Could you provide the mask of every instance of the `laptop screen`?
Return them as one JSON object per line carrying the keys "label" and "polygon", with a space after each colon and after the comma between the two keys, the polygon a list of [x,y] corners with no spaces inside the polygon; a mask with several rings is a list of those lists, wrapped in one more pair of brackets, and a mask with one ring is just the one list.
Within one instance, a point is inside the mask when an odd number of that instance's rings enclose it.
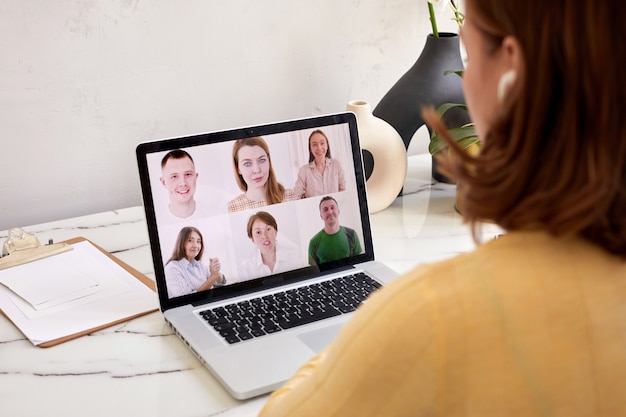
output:
{"label": "laptop screen", "polygon": [[353,113],[342,113],[143,143],[137,147],[138,164],[157,286],[162,309],[189,303],[223,298],[286,282],[310,277],[319,273],[373,259],[373,253],[365,192],[365,181],[355,119]]}

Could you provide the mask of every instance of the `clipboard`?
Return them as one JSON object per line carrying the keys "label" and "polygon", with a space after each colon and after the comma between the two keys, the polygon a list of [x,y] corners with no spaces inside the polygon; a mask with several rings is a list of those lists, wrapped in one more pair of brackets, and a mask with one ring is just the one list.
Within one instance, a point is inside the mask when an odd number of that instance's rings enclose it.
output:
{"label": "clipboard", "polygon": [[[151,292],[155,293],[156,289],[155,284],[152,280],[143,274],[114,256],[102,248],[84,237],[77,237],[61,242],[58,247],[64,248],[59,251],[48,251],[49,253],[41,257],[29,258],[23,262],[31,262],[48,257],[53,257],[71,249],[73,245],[78,243],[87,242],[137,280],[147,287]],[[60,337],[34,345],[43,348],[48,348],[77,338],[133,319],[153,312],[158,310],[158,303],[155,295],[155,303],[153,308],[143,309],[140,311],[115,320],[91,327]],[[12,322],[20,331],[24,332],[16,322],[0,308],[0,312]],[[22,264],[15,264],[14,266],[18,266]],[[39,247],[45,248],[44,245]]]}

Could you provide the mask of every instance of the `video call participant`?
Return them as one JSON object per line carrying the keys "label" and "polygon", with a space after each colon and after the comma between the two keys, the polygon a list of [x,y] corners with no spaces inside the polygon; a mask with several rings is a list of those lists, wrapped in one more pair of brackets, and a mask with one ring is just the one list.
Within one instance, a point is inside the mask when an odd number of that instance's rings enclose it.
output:
{"label": "video call participant", "polygon": [[228,212],[234,212],[261,207],[273,204],[300,199],[294,194],[292,189],[288,189],[278,182],[273,169],[268,145],[262,137],[253,137],[237,140],[234,145],[232,155],[233,167],[237,184],[244,193],[228,202]]}
{"label": "video call participant", "polygon": [[195,165],[190,153],[179,149],[168,152],[162,159],[161,163],[162,175],[159,180],[168,193],[169,201],[167,213],[170,221],[179,221],[183,219],[189,220],[193,218],[206,217],[209,213],[208,207],[198,202],[194,199],[198,174],[195,170]]}
{"label": "video call participant", "polygon": [[310,239],[308,251],[309,265],[319,264],[351,256],[362,252],[360,241],[356,231],[348,227],[342,226],[339,223],[340,210],[337,202],[332,196],[326,196],[321,199],[319,206],[320,216],[324,223],[324,228]]}
{"label": "video call participant", "polygon": [[432,129],[443,136],[459,157],[440,160],[446,171],[467,188],[462,200],[464,220],[468,222],[478,243],[481,222],[493,222],[507,232],[496,239],[488,239],[472,251],[446,260],[420,265],[372,295],[343,328],[331,346],[303,366],[291,380],[273,393],[260,416],[498,416],[609,417],[626,415],[626,241],[626,133],[624,118],[626,87],[623,64],[626,60],[626,2],[553,0],[463,0],[465,19],[460,34],[468,56],[463,79],[465,97],[482,146],[477,157],[464,152],[448,133],[433,108],[423,114]]}
{"label": "video call participant", "polygon": [[175,297],[195,292],[207,290],[217,286],[226,285],[226,279],[220,271],[221,265],[218,258],[211,258],[208,266],[201,261],[204,250],[204,245],[202,235],[198,229],[194,227],[183,227],[178,235],[172,257],[166,262],[165,271],[166,283],[169,297]]}
{"label": "video call participant", "polygon": [[294,190],[295,195],[303,197],[310,197],[344,191],[346,186],[344,171],[339,161],[331,157],[330,145],[326,134],[321,130],[317,129],[310,134],[308,142],[309,154],[309,163],[301,167],[299,170]]}
{"label": "video call participant", "polygon": [[244,261],[243,266],[242,279],[250,279],[291,270],[306,266],[304,258],[295,248],[291,248],[279,243],[278,238],[278,225],[275,218],[269,213],[264,211],[260,211],[249,217],[247,225],[247,234],[251,241],[256,247],[255,254],[253,258]]}

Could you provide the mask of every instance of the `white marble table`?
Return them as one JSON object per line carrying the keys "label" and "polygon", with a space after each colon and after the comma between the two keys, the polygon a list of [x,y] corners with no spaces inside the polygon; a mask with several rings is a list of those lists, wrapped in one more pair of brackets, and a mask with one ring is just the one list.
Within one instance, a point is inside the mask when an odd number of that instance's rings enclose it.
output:
{"label": "white marble table", "polygon": [[[0,316],[0,416],[195,416],[255,416],[266,397],[241,402],[232,398],[168,328],[159,311],[122,324],[48,349],[34,347],[4,316]],[[474,245],[468,230],[454,209],[455,186],[432,182],[430,174],[430,156],[418,155],[410,158],[407,188],[418,192],[398,197],[389,208],[371,216],[375,256],[399,272],[405,272],[420,263],[440,260],[472,249]],[[143,210],[140,206],[26,227],[27,231],[35,234],[43,243],[53,238],[55,242],[79,236],[86,237],[153,279],[153,271]],[[486,226],[483,230],[484,239],[490,239],[500,232],[495,226]],[[0,244],[8,237],[5,231],[0,233]]]}

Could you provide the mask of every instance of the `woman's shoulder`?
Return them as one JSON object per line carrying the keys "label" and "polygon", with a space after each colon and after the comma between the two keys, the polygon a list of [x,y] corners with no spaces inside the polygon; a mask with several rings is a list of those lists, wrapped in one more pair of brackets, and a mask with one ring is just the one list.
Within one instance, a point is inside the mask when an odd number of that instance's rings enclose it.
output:
{"label": "woman's shoulder", "polygon": [[506,288],[516,282],[525,282],[529,288],[539,285],[547,279],[554,283],[559,280],[559,285],[570,285],[565,276],[582,275],[596,278],[601,271],[613,271],[621,265],[621,270],[626,269],[626,264],[595,245],[579,237],[555,237],[544,231],[520,231],[504,234],[483,243],[473,250],[442,261],[421,265],[411,271],[411,275],[431,282],[433,287],[453,288],[457,291],[474,291],[478,283],[500,288]]}
{"label": "woman's shoulder", "polygon": [[341,162],[338,159],[334,158],[327,158],[327,166],[331,167],[332,170],[339,172],[343,171],[343,167]]}
{"label": "woman's shoulder", "polygon": [[167,262],[165,266],[167,267],[169,265],[176,265],[181,263],[181,261],[185,261],[185,257],[178,259],[171,259]]}
{"label": "woman's shoulder", "polygon": [[165,264],[164,268],[166,271],[171,270],[180,270],[185,264],[189,264],[189,262],[184,258],[180,258],[182,259],[172,259]]}
{"label": "woman's shoulder", "polygon": [[244,201],[246,200],[245,193],[244,195],[243,193],[232,199],[228,202],[229,207],[233,204],[237,203],[238,202]]}
{"label": "woman's shoulder", "polygon": [[228,211],[231,212],[239,211],[244,209],[247,207],[245,207],[249,201],[245,194],[240,194],[240,195],[231,200],[227,203]]}
{"label": "woman's shoulder", "polygon": [[304,172],[311,171],[309,170],[315,169],[315,162],[313,161],[309,161],[307,162],[301,166],[300,165],[299,171]]}
{"label": "woman's shoulder", "polygon": [[459,282],[467,281],[471,281],[473,276],[492,269],[490,264],[487,268],[487,263],[503,264],[509,262],[500,256],[491,255],[494,250],[492,243],[488,242],[481,245],[477,248],[465,253],[458,254],[454,256],[443,260],[421,263],[395,280],[392,284],[397,285],[401,285],[405,287],[426,285],[430,288],[443,287],[460,288]]}
{"label": "woman's shoulder", "polygon": [[283,202],[299,200],[301,197],[296,195],[296,194],[293,189],[287,188],[285,188],[283,194]]}
{"label": "woman's shoulder", "polygon": [[523,255],[524,250],[519,241],[519,238],[515,233],[510,235],[496,236],[490,240],[481,242],[477,247],[471,250],[440,261],[427,263],[421,265],[416,268],[421,274],[444,277],[467,276],[468,273],[475,272],[475,268],[479,268],[484,272],[487,270],[497,269],[501,266],[510,264],[514,258],[520,259]]}

